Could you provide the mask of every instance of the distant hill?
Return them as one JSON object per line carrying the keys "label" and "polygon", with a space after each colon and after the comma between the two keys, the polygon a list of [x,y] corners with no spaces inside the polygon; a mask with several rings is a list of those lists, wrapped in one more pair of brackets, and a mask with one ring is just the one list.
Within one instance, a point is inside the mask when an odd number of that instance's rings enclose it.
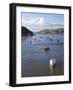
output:
{"label": "distant hill", "polygon": [[32,32],[28,29],[27,28],[22,26],[21,28],[22,32],[22,36],[34,35],[33,34],[33,32]]}
{"label": "distant hill", "polygon": [[45,29],[38,32],[37,33],[42,34],[53,33],[51,34],[56,33],[64,33],[64,29],[62,28],[58,28],[56,29]]}

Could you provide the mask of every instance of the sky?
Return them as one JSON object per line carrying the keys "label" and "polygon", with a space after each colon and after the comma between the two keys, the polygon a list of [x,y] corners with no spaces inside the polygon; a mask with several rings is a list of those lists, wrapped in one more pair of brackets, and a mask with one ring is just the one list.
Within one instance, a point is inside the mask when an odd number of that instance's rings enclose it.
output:
{"label": "sky", "polygon": [[46,29],[53,29],[60,28],[64,28],[64,15],[62,14],[58,14],[44,13],[36,13],[26,12],[22,12],[21,17],[21,25],[28,28],[30,30],[34,32],[36,32]]}

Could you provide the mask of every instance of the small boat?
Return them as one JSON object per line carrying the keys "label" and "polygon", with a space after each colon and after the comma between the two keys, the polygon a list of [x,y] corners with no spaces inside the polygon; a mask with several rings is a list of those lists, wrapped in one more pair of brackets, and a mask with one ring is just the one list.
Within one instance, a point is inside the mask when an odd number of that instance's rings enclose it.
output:
{"label": "small boat", "polygon": [[47,51],[51,48],[47,47],[46,46],[45,51]]}
{"label": "small boat", "polygon": [[50,38],[50,41],[52,41],[54,40]]}
{"label": "small boat", "polygon": [[49,62],[50,66],[55,66],[56,64],[56,59],[54,58],[50,59]]}

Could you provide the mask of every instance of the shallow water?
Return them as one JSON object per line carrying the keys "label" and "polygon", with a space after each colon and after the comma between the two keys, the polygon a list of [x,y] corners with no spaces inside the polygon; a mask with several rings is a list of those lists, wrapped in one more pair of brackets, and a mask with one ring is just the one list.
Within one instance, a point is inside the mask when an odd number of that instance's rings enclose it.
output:
{"label": "shallow water", "polygon": [[[22,77],[26,77],[39,76],[49,76],[60,75],[64,75],[64,35],[62,34],[34,34],[36,35],[25,37],[26,36],[22,37],[21,46],[21,60],[22,58],[21,63],[22,64],[21,67],[22,65],[21,70],[22,68],[21,72],[22,71],[21,73]],[[49,61],[51,58],[55,58],[57,62],[55,66],[55,67],[52,68],[49,64]],[[49,49],[47,50],[44,49],[47,47],[49,47]]]}

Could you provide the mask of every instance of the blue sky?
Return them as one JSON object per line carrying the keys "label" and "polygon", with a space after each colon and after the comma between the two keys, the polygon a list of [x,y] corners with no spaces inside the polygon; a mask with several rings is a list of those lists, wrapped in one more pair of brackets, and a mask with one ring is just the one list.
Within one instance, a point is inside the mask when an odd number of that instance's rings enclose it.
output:
{"label": "blue sky", "polygon": [[64,15],[62,14],[58,14],[44,13],[34,13],[22,12],[22,26],[26,27],[31,30],[31,31],[36,32],[40,31],[44,29],[51,29],[60,28],[64,28]]}

